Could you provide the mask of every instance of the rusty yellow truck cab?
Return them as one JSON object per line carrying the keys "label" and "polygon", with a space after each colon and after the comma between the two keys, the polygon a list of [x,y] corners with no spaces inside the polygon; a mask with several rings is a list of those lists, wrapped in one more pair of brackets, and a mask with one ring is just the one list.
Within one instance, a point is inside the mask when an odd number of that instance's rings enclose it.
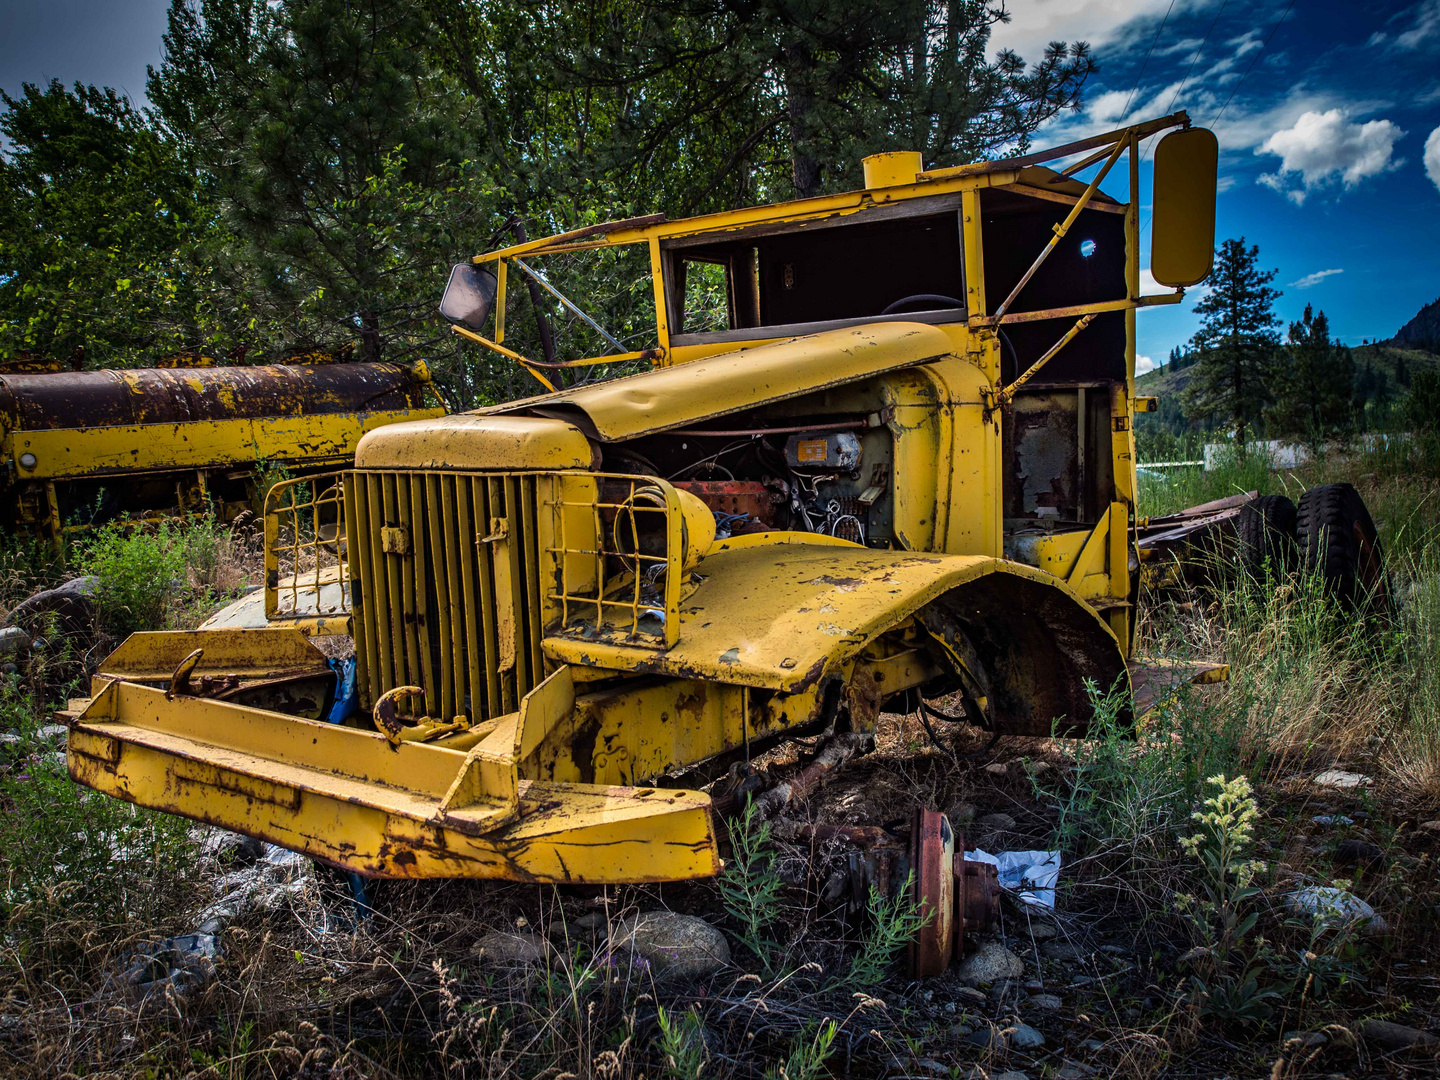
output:
{"label": "rusty yellow truck cab", "polygon": [[[366,434],[335,486],[280,485],[267,518],[266,629],[152,635],[126,642],[72,708],[71,774],[102,792],[248,832],[364,874],[590,882],[677,880],[716,872],[718,862],[707,796],[695,790],[729,762],[797,732],[872,731],[880,714],[951,694],[968,721],[1000,734],[1085,734],[1095,690],[1125,689],[1132,623],[1134,320],[1139,307],[1172,302],[1207,272],[1213,239],[1214,138],[1177,115],[1024,157],[926,172],[914,154],[889,154],[866,162],[867,190],[671,222],[658,216],[588,228],[484,254],[454,269],[440,310],[462,335],[525,366],[550,392],[473,413],[391,425]],[[629,352],[537,267],[546,256],[632,245],[647,251],[655,306],[655,339]],[[617,347],[610,355],[562,359],[524,356],[505,342],[506,293],[520,276],[542,285]],[[1154,265],[1169,294],[1140,296],[1139,205],[1104,195],[1098,185],[1122,159],[1137,192],[1140,140],[1170,129],[1157,156]],[[304,633],[352,634],[358,711],[341,724],[344,692],[314,693],[332,667]],[[640,373],[565,387],[572,371],[610,363],[648,364]],[[276,657],[276,671],[234,668],[262,642]]]}

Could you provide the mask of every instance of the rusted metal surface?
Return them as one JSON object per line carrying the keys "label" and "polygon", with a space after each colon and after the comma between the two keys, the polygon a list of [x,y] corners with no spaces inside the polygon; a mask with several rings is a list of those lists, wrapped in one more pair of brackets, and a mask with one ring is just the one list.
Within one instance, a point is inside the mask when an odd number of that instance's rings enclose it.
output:
{"label": "rusted metal surface", "polygon": [[962,954],[965,933],[987,933],[999,925],[1001,889],[997,867],[990,863],[966,860],[963,855],[965,844],[962,836],[957,839],[954,863],[955,898],[955,955]]}
{"label": "rusted metal surface", "polygon": [[913,978],[930,978],[942,974],[949,966],[953,955],[955,923],[954,884],[955,838],[947,818],[939,812],[921,807],[915,811],[910,848],[910,862],[913,875],[911,895],[924,921],[908,945],[908,971]]}
{"label": "rusted metal surface", "polygon": [[745,514],[749,520],[731,532],[741,533],[777,527],[777,511],[785,501],[785,495],[778,485],[755,481],[734,481],[675,481],[673,487],[693,493],[714,512],[721,514]]}
{"label": "rusted metal surface", "polygon": [[763,817],[774,817],[791,801],[804,798],[824,783],[834,769],[856,755],[868,741],[866,736],[856,733],[847,733],[834,737],[812,763],[786,782],[777,785],[755,799],[756,810]]}
{"label": "rusted metal surface", "polygon": [[407,368],[394,364],[348,363],[316,366],[258,366],[179,369],[135,369],[0,375],[0,414],[8,430],[48,430],[310,415],[316,414],[414,409],[424,407],[424,387]]}

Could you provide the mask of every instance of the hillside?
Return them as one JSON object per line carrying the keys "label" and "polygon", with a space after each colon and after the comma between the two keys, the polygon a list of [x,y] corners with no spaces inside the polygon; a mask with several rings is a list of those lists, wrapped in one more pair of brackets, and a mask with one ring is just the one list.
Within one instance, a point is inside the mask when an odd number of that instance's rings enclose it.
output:
{"label": "hillside", "polygon": [[1440,298],[1426,305],[1394,335],[1394,337],[1383,344],[1403,348],[1421,348],[1433,353],[1440,350]]}

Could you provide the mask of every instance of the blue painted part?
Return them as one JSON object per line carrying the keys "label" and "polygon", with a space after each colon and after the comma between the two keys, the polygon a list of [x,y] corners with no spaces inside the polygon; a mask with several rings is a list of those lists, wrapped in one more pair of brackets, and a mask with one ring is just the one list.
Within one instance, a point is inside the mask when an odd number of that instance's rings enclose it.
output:
{"label": "blue painted part", "polygon": [[369,901],[366,880],[359,873],[350,872],[346,875],[354,903],[357,923],[366,921],[373,915],[373,909]]}
{"label": "blue painted part", "polygon": [[340,724],[357,712],[359,707],[356,661],[352,658],[328,659],[328,663],[336,675],[336,688],[333,698],[333,703],[326,717],[327,722]]}

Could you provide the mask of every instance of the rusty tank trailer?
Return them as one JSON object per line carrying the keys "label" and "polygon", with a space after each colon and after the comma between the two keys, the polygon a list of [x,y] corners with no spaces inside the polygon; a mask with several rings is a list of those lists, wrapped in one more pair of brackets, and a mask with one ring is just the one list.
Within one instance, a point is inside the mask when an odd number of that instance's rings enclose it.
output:
{"label": "rusty tank trailer", "polygon": [[67,525],[94,525],[126,512],[187,511],[214,504],[226,520],[257,506],[264,493],[256,479],[269,472],[303,473],[349,461],[361,436],[387,423],[443,416],[447,411],[424,364],[328,363],[312,364],[0,373],[0,453],[6,467],[0,481],[0,527],[29,531],[58,542]]}

